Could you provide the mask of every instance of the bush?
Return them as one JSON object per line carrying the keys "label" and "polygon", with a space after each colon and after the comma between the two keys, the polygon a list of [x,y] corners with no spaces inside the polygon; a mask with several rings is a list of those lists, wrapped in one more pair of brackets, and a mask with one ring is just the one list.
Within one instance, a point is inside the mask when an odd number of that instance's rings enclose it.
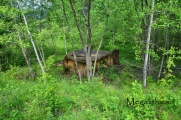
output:
{"label": "bush", "polygon": [[[74,76],[70,77],[71,81],[62,77],[61,76],[61,80],[57,79],[53,75],[49,74],[45,74],[43,77],[39,77],[36,81],[18,81],[14,79],[9,73],[0,73],[0,112],[0,119],[48,119],[46,120],[53,119],[67,120],[80,119],[99,119],[108,119],[127,120],[134,119],[132,120],[141,119],[153,119],[166,120],[173,119],[178,120],[181,116],[180,112],[181,110],[181,92],[179,88],[174,87],[175,84],[169,84],[173,82],[163,80],[158,83],[150,83],[147,89],[143,89],[141,84],[137,81],[132,82],[131,84],[123,83],[122,88],[116,88],[115,85],[108,84],[104,84],[100,78],[95,78],[90,82],[85,81],[82,85]],[[150,104],[144,102],[146,101],[155,99],[155,98],[159,101],[174,101],[169,104]],[[42,78],[46,79],[46,83],[42,82]],[[133,97],[135,102],[133,106],[133,104]],[[125,76],[124,76],[127,80],[129,79]],[[129,80],[130,83],[133,80]],[[127,103],[129,98],[129,104]],[[14,72],[16,71],[10,69]]]}

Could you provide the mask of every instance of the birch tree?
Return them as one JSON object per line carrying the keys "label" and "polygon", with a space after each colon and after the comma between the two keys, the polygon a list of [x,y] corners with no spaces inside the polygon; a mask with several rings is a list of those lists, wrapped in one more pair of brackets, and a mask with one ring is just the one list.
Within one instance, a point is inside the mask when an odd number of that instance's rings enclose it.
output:
{"label": "birch tree", "polygon": [[21,36],[19,31],[17,31],[18,35],[19,43],[20,41],[20,46],[22,50],[23,55],[25,59],[27,65],[30,71],[30,73],[33,79],[34,77],[35,79],[35,73],[32,68],[31,65],[31,64],[28,58],[26,50],[21,43],[22,43]]}
{"label": "birch tree", "polygon": [[153,13],[154,7],[154,2],[156,1],[152,0],[151,11],[150,22],[148,28],[147,38],[146,43],[146,51],[144,60],[143,75],[143,86],[145,89],[146,85],[147,72],[148,64],[148,58],[149,54],[148,56],[149,52],[148,54],[150,43],[151,29],[151,27],[153,22],[154,12]]}
{"label": "birch tree", "polygon": [[[17,27],[17,32],[20,46],[24,57],[27,65],[30,71],[31,77],[35,79],[35,71],[34,73],[32,66],[31,68],[31,64],[27,55],[27,53],[26,49],[23,45],[23,41],[22,41],[20,33]],[[13,22],[16,24],[17,24],[16,20],[14,18]],[[12,0],[10,2],[12,8],[13,5]]]}
{"label": "birch tree", "polygon": [[30,38],[31,43],[32,45],[37,59],[40,67],[43,74],[45,74],[45,71],[39,56],[37,50],[37,49],[35,45],[34,41],[31,34],[29,30],[28,24],[25,16],[22,10],[21,9],[20,4],[18,0],[16,0],[19,8],[21,11],[22,16],[26,27],[27,32]]}

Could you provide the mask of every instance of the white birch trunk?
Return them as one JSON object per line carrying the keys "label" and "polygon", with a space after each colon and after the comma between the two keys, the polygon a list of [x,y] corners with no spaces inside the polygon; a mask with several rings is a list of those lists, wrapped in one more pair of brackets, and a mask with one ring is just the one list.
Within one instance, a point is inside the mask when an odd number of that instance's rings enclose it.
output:
{"label": "white birch trunk", "polygon": [[145,89],[146,85],[147,72],[148,64],[148,54],[150,41],[151,31],[151,26],[153,22],[153,18],[154,14],[153,12],[154,8],[154,0],[152,0],[152,4],[151,8],[152,6],[151,10],[150,23],[149,24],[147,37],[146,44],[146,50],[144,62],[143,73],[143,86]]}
{"label": "white birch trunk", "polygon": [[[40,67],[43,74],[45,74],[45,71],[39,56],[34,42],[31,34],[29,30],[27,21],[25,16],[23,12],[21,11],[23,18],[27,31],[30,38],[30,40],[32,44],[36,57],[38,61]],[[20,10],[20,5],[18,0],[17,1],[19,8]]]}

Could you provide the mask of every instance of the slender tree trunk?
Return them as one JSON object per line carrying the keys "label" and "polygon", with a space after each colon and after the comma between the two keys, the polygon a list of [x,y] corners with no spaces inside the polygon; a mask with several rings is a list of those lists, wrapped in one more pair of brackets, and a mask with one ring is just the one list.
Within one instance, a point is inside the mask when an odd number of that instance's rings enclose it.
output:
{"label": "slender tree trunk", "polygon": [[91,38],[92,34],[91,33],[90,20],[90,16],[91,2],[90,0],[86,0],[88,1],[86,2],[83,0],[83,9],[82,7],[83,11],[83,14],[85,19],[87,31],[87,44],[90,45],[91,43]]}
{"label": "slender tree trunk", "polygon": [[64,28],[63,26],[64,32],[64,45],[66,56],[67,54],[67,42],[66,35],[66,31],[64,23],[63,24]]}
{"label": "slender tree trunk", "polygon": [[70,3],[73,14],[75,20],[76,26],[78,30],[80,39],[82,43],[82,47],[85,48],[85,43],[83,38],[82,33],[80,29],[80,27],[78,23],[77,17],[74,4],[74,0],[69,0],[69,4]]}
{"label": "slender tree trunk", "polygon": [[86,58],[87,73],[88,82],[89,81],[90,81],[92,74],[91,65],[92,67],[91,62],[92,64],[91,57],[91,35],[90,20],[90,16],[91,2],[90,0],[87,0],[86,4],[83,0],[83,12],[86,24],[87,32],[87,45],[89,45],[85,48]]}
{"label": "slender tree trunk", "polygon": [[[46,66],[45,59],[45,54],[44,53],[42,40],[40,38],[40,44],[39,42],[38,46],[40,57],[44,67]],[[41,33],[42,30],[42,26],[41,21],[39,24],[39,29]]]}
{"label": "slender tree trunk", "polygon": [[[159,72],[157,80],[158,79],[159,80],[160,79],[163,67],[164,59],[165,57],[163,53],[162,58]],[[168,50],[167,43],[168,45],[168,40],[169,28],[167,26],[166,30],[166,34],[165,37],[166,35],[164,48],[167,50]]]}
{"label": "slender tree trunk", "polygon": [[[76,67],[76,68],[78,72],[80,82],[82,82],[81,74],[79,69],[76,57],[74,46],[74,44],[71,38],[70,39],[70,40],[72,47],[73,54]],[[60,0],[62,1],[62,6],[64,17],[65,17],[66,23],[68,27],[68,33],[70,37],[70,28],[67,16],[65,10],[64,4],[64,0]],[[65,37],[66,37],[66,36],[65,35]]]}
{"label": "slender tree trunk", "polygon": [[[64,22],[63,20],[64,32],[64,45],[66,56],[67,54],[67,42],[66,35],[66,31],[64,23]],[[63,14],[65,15],[66,14],[65,11],[64,5],[64,1],[62,0],[62,6]],[[66,20],[67,22],[67,19]]]}
{"label": "slender tree trunk", "polygon": [[37,46],[38,52],[39,50],[39,55],[41,59],[43,66],[45,66],[45,60],[44,53],[41,43],[39,43],[41,44]]}
{"label": "slender tree trunk", "polygon": [[[29,60],[26,53],[26,49],[21,45],[20,46],[22,50],[22,52],[26,62],[31,74],[32,78],[35,78],[35,73],[32,68]],[[21,37],[19,31],[18,32],[18,38],[20,42],[22,42]]]}
{"label": "slender tree trunk", "polygon": [[84,40],[81,32],[80,27],[78,24],[78,23],[75,10],[74,1],[75,0],[69,0],[69,2],[70,2],[73,13],[74,18],[76,23],[77,29],[78,29],[80,38],[82,42],[82,45],[84,49],[85,55],[86,53],[86,58],[84,59],[86,59],[87,75],[88,81],[90,81],[92,75],[91,64],[91,34],[90,21],[90,17],[91,1],[89,0],[87,0],[86,5],[87,6],[84,6],[85,4],[83,3],[83,7],[86,7],[86,9],[83,8],[83,13],[85,18],[87,31],[87,42],[88,46],[85,46]]}
{"label": "slender tree trunk", "polygon": [[152,55],[148,54],[148,66],[147,64],[148,68],[148,71],[147,69],[148,72],[147,71],[148,74],[149,76],[151,73],[151,56]]}
{"label": "slender tree trunk", "polygon": [[86,63],[87,71],[87,75],[88,81],[90,81],[92,74],[91,70],[92,72],[91,68],[91,46],[89,45],[85,48],[86,58]]}
{"label": "slender tree trunk", "polygon": [[[30,40],[32,44],[36,57],[38,61],[40,67],[43,74],[45,74],[45,71],[39,56],[37,50],[33,39],[28,27],[28,24],[25,16],[23,12],[24,11],[21,11],[23,18],[26,28],[27,31],[30,38]],[[20,10],[21,10],[19,1],[17,0],[18,6]]]}
{"label": "slender tree trunk", "polygon": [[103,30],[102,38],[100,42],[97,50],[95,59],[94,64],[93,72],[93,76],[94,78],[96,66],[98,54],[101,46],[104,39],[107,28],[108,24],[109,16],[109,6],[108,6],[106,19],[104,31]]}
{"label": "slender tree trunk", "polygon": [[[44,56],[43,43],[42,43],[42,39],[38,40],[37,48],[38,48],[39,54],[40,55],[40,58],[44,67],[46,66],[46,63],[45,63],[45,57],[44,57],[45,55]],[[41,23],[41,21],[39,21],[39,28],[36,27],[36,30],[37,32],[39,31],[41,33],[42,32],[42,26],[43,26],[43,23]],[[39,17],[43,19],[44,14],[43,14],[42,10],[43,11],[44,10],[39,8],[39,11],[40,11]],[[36,14],[34,13],[34,17]],[[43,5],[40,3],[40,5]],[[35,2],[35,1],[34,1]],[[41,1],[40,2],[41,2]]]}
{"label": "slender tree trunk", "polygon": [[41,47],[40,48],[42,55],[42,62],[44,63],[44,67],[45,65],[46,67],[45,56],[44,52],[43,47],[41,42]]}
{"label": "slender tree trunk", "polygon": [[[31,76],[34,80],[35,78],[35,73],[32,68],[31,65],[31,64],[27,55],[26,48],[23,47],[23,45],[20,45],[20,46],[22,50],[23,55],[25,59],[27,65],[30,71]],[[19,31],[17,29],[18,37],[19,40],[21,44],[22,41],[21,36]],[[13,6],[12,0],[10,2],[11,6]],[[14,20],[14,23],[16,23],[16,20]]]}
{"label": "slender tree trunk", "polygon": [[154,14],[153,12],[154,8],[154,0],[152,0],[152,5],[151,12],[150,21],[148,29],[148,33],[146,43],[146,50],[144,62],[143,73],[143,86],[145,89],[146,85],[147,71],[148,65],[147,67],[148,63],[148,54],[150,41],[151,31],[151,26],[153,22],[153,18]]}

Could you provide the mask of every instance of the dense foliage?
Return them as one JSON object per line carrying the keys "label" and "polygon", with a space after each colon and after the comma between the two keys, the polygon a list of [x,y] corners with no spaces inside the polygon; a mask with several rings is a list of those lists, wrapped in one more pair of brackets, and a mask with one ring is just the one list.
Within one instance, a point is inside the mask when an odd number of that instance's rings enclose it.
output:
{"label": "dense foliage", "polygon": [[[85,15],[87,8],[86,4],[88,0],[24,0],[1,0],[0,3],[0,119],[15,119],[20,120],[28,119],[37,120],[41,119],[80,120],[90,120],[95,119],[100,120],[104,119],[127,120],[147,120],[151,119],[158,120],[168,120],[172,119],[177,120],[181,117],[181,38],[181,0],[175,0],[164,1],[156,0],[153,11],[151,9],[151,3],[155,0],[91,0],[90,18],[91,36],[91,42],[93,49],[97,50],[101,40],[103,40],[101,50],[111,51],[115,49],[120,50],[120,65],[115,67],[105,68],[101,67],[93,79],[89,83],[85,77],[81,84],[78,80],[78,76],[71,74],[64,74],[62,66],[55,66],[63,60],[64,56],[73,50],[83,49],[80,37],[81,32],[85,41],[88,41],[87,23]],[[142,83],[144,55],[148,53],[147,88],[143,89],[141,83]],[[151,34],[149,46],[149,50],[145,51],[149,24],[151,14],[155,15],[151,27]],[[75,10],[76,16],[73,12],[71,5],[72,4]],[[41,70],[41,67],[46,70],[44,74]],[[80,26],[80,31],[76,27]],[[75,16],[78,23],[76,24]],[[34,42],[35,46],[33,46],[32,41]],[[155,101],[150,103],[149,101]]]}
{"label": "dense foliage", "polygon": [[[150,84],[146,90],[143,90],[141,84],[132,78],[124,77],[120,77],[119,79],[111,81],[111,83],[117,83],[117,85],[102,83],[101,78],[97,78],[89,82],[85,82],[80,84],[74,76],[68,79],[67,79],[62,76],[61,75],[59,79],[51,76],[51,75],[46,76],[48,82],[45,84],[41,82],[41,78],[37,79],[36,82],[32,81],[27,81],[15,80],[10,77],[12,72],[7,73],[1,73],[0,83],[0,99],[0,118],[3,119],[38,119],[48,119],[71,120],[78,119],[76,120],[85,119],[95,119],[99,120],[104,119],[132,120],[141,119],[151,119],[168,120],[173,119],[178,120],[181,116],[180,109],[181,111],[181,90],[180,92],[181,83],[177,84],[172,81],[161,80],[159,83],[154,83],[150,78]],[[158,102],[159,101],[170,101],[170,103],[155,103],[149,104],[145,102],[151,100],[156,98]],[[131,104],[127,102],[127,98],[131,102],[134,97],[134,101],[139,101],[139,103]],[[121,75],[125,75],[125,73],[121,73]],[[175,80],[178,82],[181,80]]]}

